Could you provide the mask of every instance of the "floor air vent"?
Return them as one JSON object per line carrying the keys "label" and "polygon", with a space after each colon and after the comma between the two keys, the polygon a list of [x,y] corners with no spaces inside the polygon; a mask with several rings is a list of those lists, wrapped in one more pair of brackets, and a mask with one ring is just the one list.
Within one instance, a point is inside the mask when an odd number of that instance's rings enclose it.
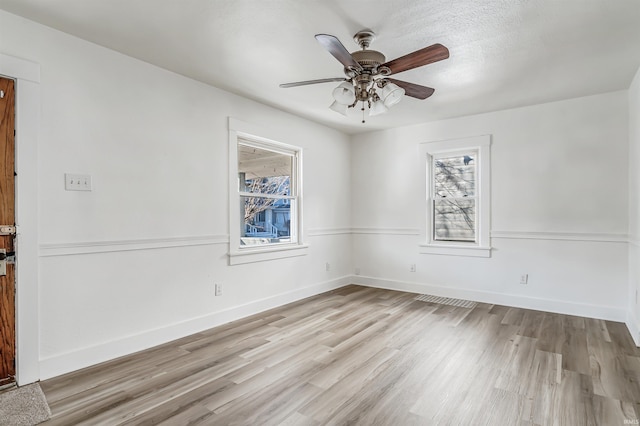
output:
{"label": "floor air vent", "polygon": [[466,308],[474,308],[477,303],[472,301],[442,297],[430,295],[419,295],[415,297],[415,300],[419,300],[421,301],[449,305]]}

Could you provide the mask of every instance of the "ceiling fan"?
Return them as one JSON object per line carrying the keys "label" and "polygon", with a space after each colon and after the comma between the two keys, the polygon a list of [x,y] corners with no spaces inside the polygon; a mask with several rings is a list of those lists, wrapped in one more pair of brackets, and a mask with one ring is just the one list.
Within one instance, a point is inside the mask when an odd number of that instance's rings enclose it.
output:
{"label": "ceiling fan", "polygon": [[365,104],[368,108],[370,116],[381,114],[400,101],[404,95],[419,99],[426,99],[435,92],[432,88],[391,78],[388,76],[449,58],[449,50],[441,44],[435,44],[418,50],[388,62],[383,54],[368,48],[375,38],[374,32],[367,29],[356,33],[353,38],[362,50],[349,53],[342,43],[334,36],[326,34],[316,34],[315,39],[344,66],[345,77],[329,78],[281,84],[281,88],[288,88],[321,83],[334,82],[342,82],[339,86],[333,90],[334,103],[329,108],[346,116],[347,108],[353,108],[361,101],[364,121]]}

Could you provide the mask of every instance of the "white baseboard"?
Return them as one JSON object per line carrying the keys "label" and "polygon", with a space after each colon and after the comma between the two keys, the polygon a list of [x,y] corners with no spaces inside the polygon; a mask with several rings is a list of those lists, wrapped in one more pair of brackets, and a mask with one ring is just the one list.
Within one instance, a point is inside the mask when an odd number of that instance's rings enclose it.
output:
{"label": "white baseboard", "polygon": [[323,282],[238,306],[197,318],[120,339],[58,355],[40,360],[40,379],[44,380],[156,346],[192,334],[315,295],[351,284],[402,291],[463,299],[495,304],[623,322],[626,324],[636,344],[640,347],[640,331],[637,320],[632,313],[616,307],[586,304],[466,289],[445,287],[413,282],[409,282],[354,275]]}
{"label": "white baseboard", "polygon": [[610,306],[586,304],[508,294],[467,289],[446,287],[413,282],[409,282],[354,275],[351,280],[353,284],[421,294],[429,294],[437,296],[455,298],[493,304],[550,312],[586,317],[622,322],[626,321],[626,313],[624,309]]}
{"label": "white baseboard", "polygon": [[633,312],[629,310],[626,317],[625,323],[637,347],[640,347],[640,329],[638,320]]}
{"label": "white baseboard", "polygon": [[40,379],[43,380],[81,369],[93,365],[127,355],[159,345],[233,321],[293,302],[351,284],[351,276],[346,276],[255,301],[197,318],[130,336],[124,338],[77,350],[40,360]]}

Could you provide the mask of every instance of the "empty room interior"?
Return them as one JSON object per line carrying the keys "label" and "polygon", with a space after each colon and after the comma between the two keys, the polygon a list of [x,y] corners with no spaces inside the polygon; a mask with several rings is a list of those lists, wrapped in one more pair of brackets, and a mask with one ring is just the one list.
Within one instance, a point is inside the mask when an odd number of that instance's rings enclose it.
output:
{"label": "empty room interior", "polygon": [[640,424],[640,4],[633,0],[346,1],[170,0],[0,0],[0,134],[3,138],[0,192],[0,330],[2,374],[0,396],[32,386],[46,400],[43,424],[458,425],[611,425]]}

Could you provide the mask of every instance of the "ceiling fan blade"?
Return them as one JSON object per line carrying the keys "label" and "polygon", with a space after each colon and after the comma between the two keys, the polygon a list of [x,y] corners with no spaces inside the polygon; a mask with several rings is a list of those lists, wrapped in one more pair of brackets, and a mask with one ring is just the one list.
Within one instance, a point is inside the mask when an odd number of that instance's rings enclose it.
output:
{"label": "ceiling fan blade", "polygon": [[345,68],[349,68],[358,71],[362,71],[362,67],[352,56],[339,40],[334,36],[326,34],[317,34],[315,36],[316,40],[340,62],[342,63]]}
{"label": "ceiling fan blade", "polygon": [[391,74],[395,74],[442,60],[449,58],[449,50],[444,46],[440,44],[434,44],[434,45],[426,47],[403,56],[393,60],[389,61],[382,65],[390,68]]}
{"label": "ceiling fan blade", "polygon": [[388,81],[397,85],[405,90],[405,95],[408,96],[423,100],[429,97],[434,93],[435,89],[428,87],[395,79],[387,78]]}
{"label": "ceiling fan blade", "polygon": [[308,85],[331,82],[337,82],[346,81],[346,79],[342,77],[338,78],[329,78],[313,80],[296,82],[281,84],[280,83],[279,87],[284,88],[288,88]]}

